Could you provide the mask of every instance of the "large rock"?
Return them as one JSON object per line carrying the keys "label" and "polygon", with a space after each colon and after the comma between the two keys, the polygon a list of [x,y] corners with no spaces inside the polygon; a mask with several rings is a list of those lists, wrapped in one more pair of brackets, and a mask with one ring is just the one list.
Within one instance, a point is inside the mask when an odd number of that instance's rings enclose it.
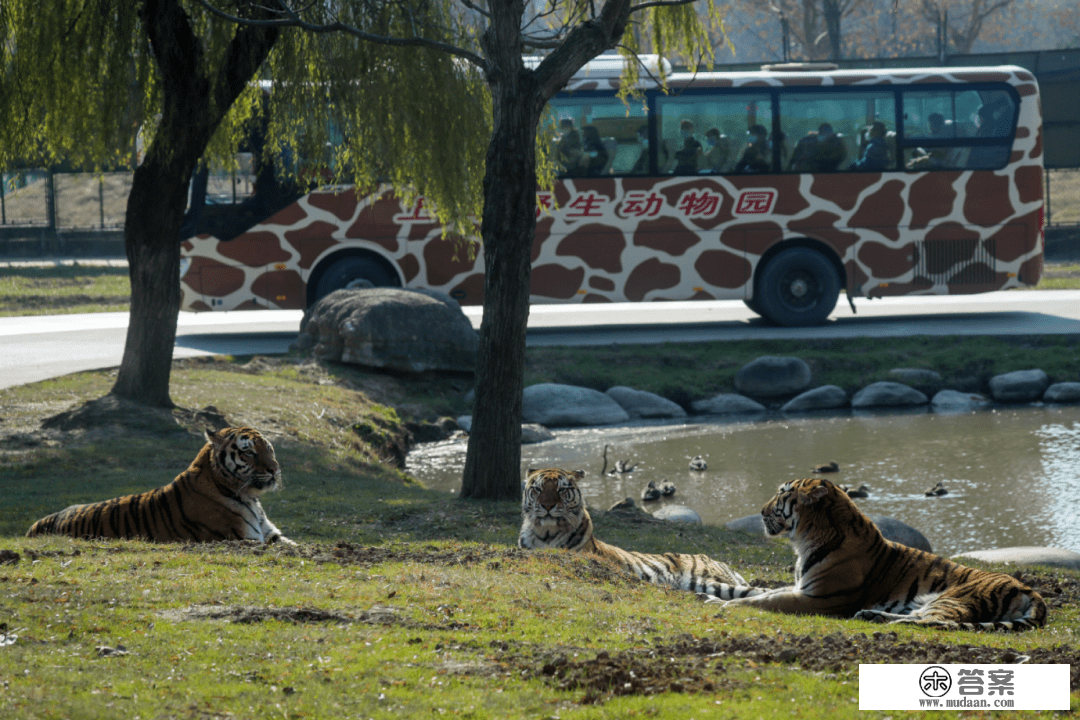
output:
{"label": "large rock", "polygon": [[[543,442],[554,439],[555,435],[551,431],[539,424],[527,423],[521,424],[521,444],[533,444]],[[459,427],[467,433],[471,431],[472,419],[471,415],[456,417],[456,422]]]}
{"label": "large rock", "polygon": [[353,290],[338,290],[323,298],[305,314],[300,330],[299,348],[310,347],[313,354],[321,359],[404,372],[417,373],[432,370],[474,372],[478,345],[478,335],[456,301],[441,293],[390,288]]}
{"label": "large rock", "polygon": [[811,371],[806,362],[798,358],[790,357],[762,356],[745,365],[737,372],[734,380],[736,388],[740,393],[755,397],[767,398],[789,396],[798,393],[807,388],[811,380]]}
{"label": "large rock", "polygon": [[1080,403],[1080,382],[1063,382],[1050,385],[1043,394],[1043,401],[1049,403]]}
{"label": "large rock", "polygon": [[712,398],[692,402],[691,406],[695,413],[713,415],[762,412],[766,411],[766,407],[755,401],[738,394],[721,394]]}
{"label": "large rock", "polygon": [[932,397],[931,404],[935,412],[965,412],[977,410],[987,407],[991,404],[989,399],[979,393],[967,393],[954,390],[941,390]]}
{"label": "large rock", "polygon": [[525,388],[523,395],[523,421],[529,423],[537,423],[548,427],[557,426],[605,425],[624,422],[630,419],[629,414],[614,400],[602,392],[588,388],[552,383],[542,383]]}
{"label": "large rock", "polygon": [[782,412],[800,412],[844,408],[848,403],[848,397],[843,389],[834,385],[826,385],[805,392],[795,397],[780,408]]}
{"label": "large rock", "polygon": [[1050,384],[1047,374],[1040,369],[1033,369],[1006,373],[992,377],[989,383],[991,395],[995,401],[1006,403],[1018,403],[1033,402],[1039,400]]}
{"label": "large rock", "polygon": [[686,411],[676,403],[653,393],[638,390],[624,386],[615,386],[605,391],[607,395],[618,403],[628,414],[630,418],[677,418],[686,417]]}
{"label": "large rock", "polygon": [[681,522],[695,524],[701,524],[702,520],[699,514],[691,508],[687,506],[678,504],[670,504],[662,507],[652,513],[655,518],[675,522]]}
{"label": "large rock", "polygon": [[929,400],[926,395],[904,384],[887,381],[873,383],[860,390],[853,396],[851,403],[853,408],[913,406],[928,404]]}
{"label": "large rock", "polygon": [[942,389],[942,378],[940,374],[932,370],[916,368],[897,368],[889,371],[888,375],[893,380],[910,386],[930,397]]}
{"label": "large rock", "polygon": [[965,552],[955,555],[952,559],[962,563],[964,559],[972,559],[989,563],[1000,563],[1024,566],[1038,565],[1075,570],[1080,570],[1080,553],[1065,549],[1050,547],[1026,546],[1014,547]]}

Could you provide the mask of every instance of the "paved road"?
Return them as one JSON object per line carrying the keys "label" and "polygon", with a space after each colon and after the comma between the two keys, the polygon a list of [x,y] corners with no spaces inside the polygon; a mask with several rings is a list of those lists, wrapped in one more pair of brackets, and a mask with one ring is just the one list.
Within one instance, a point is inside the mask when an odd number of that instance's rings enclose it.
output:
{"label": "paved road", "polygon": [[[573,306],[534,306],[530,316],[529,345],[594,345],[752,339],[797,339],[926,335],[1080,334],[1080,291],[1008,291],[974,296],[910,297],[857,301],[857,316],[846,303],[840,303],[827,324],[812,328],[777,328],[765,324],[739,301],[656,303]],[[129,316],[125,313],[102,314],[0,318],[0,388],[33,382],[74,372],[119,366]],[[180,313],[175,358],[222,353],[238,355],[284,353],[298,332],[301,311],[248,311],[223,313]],[[475,327],[480,327],[481,308],[465,308]]]}

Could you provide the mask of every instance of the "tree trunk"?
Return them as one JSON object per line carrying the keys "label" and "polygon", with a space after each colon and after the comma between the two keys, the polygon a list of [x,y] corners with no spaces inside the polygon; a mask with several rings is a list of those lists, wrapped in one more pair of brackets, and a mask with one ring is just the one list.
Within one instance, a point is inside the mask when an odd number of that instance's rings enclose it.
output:
{"label": "tree trunk", "polygon": [[159,125],[142,164],[136,169],[126,210],[124,235],[132,293],[130,317],[121,366],[111,393],[143,404],[172,408],[169,383],[181,293],[179,286],[179,234],[191,175],[219,123],[268,55],[278,35],[277,28],[245,27],[237,29],[220,67],[212,74],[205,66],[201,43],[194,33],[190,19],[176,0],[144,0],[139,12],[162,77],[163,105]]}

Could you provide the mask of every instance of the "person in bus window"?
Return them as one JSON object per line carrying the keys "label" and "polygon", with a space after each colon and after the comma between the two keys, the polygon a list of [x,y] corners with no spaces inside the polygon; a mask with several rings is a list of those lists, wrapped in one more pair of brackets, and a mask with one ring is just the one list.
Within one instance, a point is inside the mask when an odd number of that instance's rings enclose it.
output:
{"label": "person in bus window", "polygon": [[738,173],[761,173],[768,172],[771,168],[768,141],[768,132],[763,125],[755,124],[748,129],[749,141],[740,160],[734,167],[734,171]]}
{"label": "person in bus window", "polygon": [[693,135],[694,126],[691,120],[685,119],[680,122],[680,136],[682,143],[681,148],[675,151],[676,166],[674,171],[674,175],[688,175],[697,174],[699,158],[703,155],[702,145]]}
{"label": "person in bus window", "polygon": [[629,174],[646,174],[649,169],[649,152],[648,125],[644,124],[638,127],[637,133],[638,145],[640,149],[640,153],[635,163],[631,169]]}
{"label": "person in bus window", "polygon": [[729,139],[721,134],[718,128],[713,127],[705,132],[705,143],[706,149],[701,158],[700,173],[719,173],[726,167],[730,153],[730,146]]}
{"label": "person in bus window", "polygon": [[846,153],[842,140],[829,123],[823,123],[819,126],[814,155],[811,162],[813,172],[831,172],[836,170],[843,161]]}
{"label": "person in bus window", "polygon": [[874,121],[869,128],[869,137],[861,158],[850,165],[850,169],[864,172],[885,170],[888,166],[889,156],[888,147],[885,140],[887,131],[885,124],[880,121]]}
{"label": "person in bus window", "polygon": [[589,176],[599,176],[607,165],[608,152],[603,144],[598,129],[594,126],[588,125],[583,128],[584,136],[583,149],[580,162],[582,175]]}
{"label": "person in bus window", "polygon": [[[1003,102],[991,105],[983,105],[978,112],[978,127],[975,137],[980,138],[1005,137],[1009,119],[1006,115],[1008,109]],[[999,145],[997,146],[985,146],[972,148],[966,164],[967,168],[980,169],[996,168],[1005,164],[1008,159],[1009,147]]]}
{"label": "person in bus window", "polygon": [[813,159],[817,151],[817,145],[818,135],[817,131],[811,130],[802,138],[797,143],[792,153],[790,161],[787,169],[798,172],[810,172],[813,168]]}
{"label": "person in bus window", "polygon": [[[945,147],[933,147],[928,150],[916,148],[916,155],[907,162],[907,169],[920,170],[940,168],[946,166],[949,149]],[[934,112],[927,117],[928,139],[940,139],[950,137],[944,116],[940,113]]]}
{"label": "person in bus window", "polygon": [[564,117],[560,122],[560,129],[561,133],[557,148],[558,160],[567,174],[573,174],[580,167],[583,145],[580,133],[576,129],[572,118]]}

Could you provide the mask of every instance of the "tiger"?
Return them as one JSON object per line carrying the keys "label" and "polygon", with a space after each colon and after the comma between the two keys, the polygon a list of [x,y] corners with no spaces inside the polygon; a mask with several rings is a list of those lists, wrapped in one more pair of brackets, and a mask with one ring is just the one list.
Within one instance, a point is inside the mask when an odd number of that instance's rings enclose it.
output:
{"label": "tiger", "polygon": [[[577,482],[585,476],[581,470],[549,469],[528,469],[522,499],[522,522],[517,545],[524,549],[559,548],[582,552],[612,564],[646,582],[705,595],[730,599],[743,596],[735,587],[746,586],[746,581],[729,566],[702,554],[693,555],[676,553],[650,554],[626,550],[603,542],[593,535],[593,523]],[[723,595],[719,588],[728,588]]]}
{"label": "tiger", "polygon": [[259,499],[263,492],[280,489],[281,473],[272,445],[255,429],[248,427],[227,427],[215,432],[204,430],[206,442],[188,468],[167,485],[144,493],[124,496],[90,504],[74,505],[39,520],[30,527],[26,537],[49,534],[69,535],[78,538],[107,538],[140,539],[158,542],[187,541],[253,540],[294,545],[266,516]]}
{"label": "tiger", "polygon": [[[885,539],[877,527],[838,486],[821,478],[793,480],[782,485],[761,511],[766,536],[788,535],[796,556],[794,586],[760,592],[727,602],[725,606],[742,605],[791,614],[816,614],[886,623],[911,624],[946,629],[1019,631],[1044,627],[1047,617],[1046,604],[1038,593],[1011,576],[966,567],[944,558]],[[717,602],[712,596],[704,601]]]}

